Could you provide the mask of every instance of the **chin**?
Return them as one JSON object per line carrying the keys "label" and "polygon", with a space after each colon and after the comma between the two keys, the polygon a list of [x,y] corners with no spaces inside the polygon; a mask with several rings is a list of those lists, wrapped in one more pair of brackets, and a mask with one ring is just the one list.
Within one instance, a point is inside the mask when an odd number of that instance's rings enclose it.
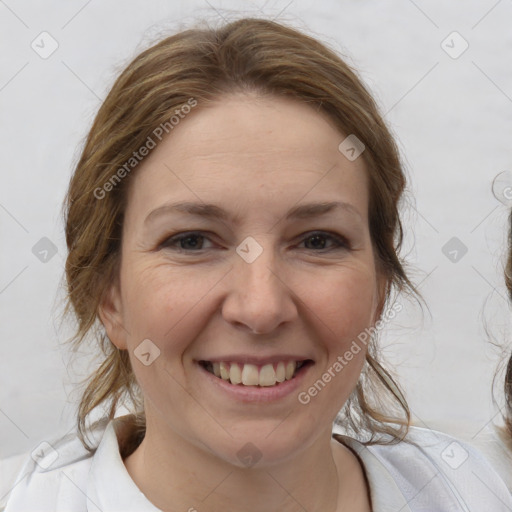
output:
{"label": "chin", "polygon": [[320,434],[322,430],[318,425],[313,425],[295,420],[282,419],[278,422],[274,420],[259,420],[246,422],[234,431],[230,431],[231,436],[226,435],[217,443],[213,439],[206,443],[210,452],[227,463],[240,468],[251,468],[260,469],[277,465],[292,460],[312,444]]}

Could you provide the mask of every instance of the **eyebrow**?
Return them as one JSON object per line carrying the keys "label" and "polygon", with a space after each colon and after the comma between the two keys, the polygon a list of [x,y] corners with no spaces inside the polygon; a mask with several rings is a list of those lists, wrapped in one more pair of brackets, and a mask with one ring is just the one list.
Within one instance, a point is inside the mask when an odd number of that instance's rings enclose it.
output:
{"label": "eyebrow", "polygon": [[[162,205],[149,213],[144,222],[146,224],[153,222],[156,218],[173,213],[182,213],[199,217],[217,219],[223,221],[227,221],[231,220],[236,221],[238,217],[233,216],[222,208],[214,204],[187,202],[179,202]],[[296,206],[287,213],[285,219],[304,219],[321,216],[336,210],[343,210],[349,213],[353,214],[362,219],[360,212],[352,205],[348,203],[339,201],[328,202],[310,203]]]}

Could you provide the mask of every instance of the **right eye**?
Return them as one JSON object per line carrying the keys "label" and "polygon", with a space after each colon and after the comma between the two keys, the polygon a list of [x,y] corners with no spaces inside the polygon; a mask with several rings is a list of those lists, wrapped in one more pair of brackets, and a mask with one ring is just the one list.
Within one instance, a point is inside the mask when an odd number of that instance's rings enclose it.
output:
{"label": "right eye", "polygon": [[179,233],[166,238],[164,241],[159,244],[159,248],[164,249],[176,250],[180,252],[199,252],[205,250],[203,246],[205,240],[210,240],[202,232],[186,232],[184,233]]}

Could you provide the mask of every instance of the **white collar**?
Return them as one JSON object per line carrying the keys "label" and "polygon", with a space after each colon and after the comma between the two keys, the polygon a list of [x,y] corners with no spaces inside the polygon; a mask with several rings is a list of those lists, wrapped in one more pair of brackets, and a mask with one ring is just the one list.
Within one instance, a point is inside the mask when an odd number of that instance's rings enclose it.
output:
{"label": "white collar", "polygon": [[[392,445],[378,445],[366,446],[352,438],[341,436],[339,440],[358,454],[368,479],[373,512],[415,512],[421,510],[438,511],[503,510],[512,511],[512,498],[505,485],[482,455],[471,447],[444,434],[424,429],[411,428],[408,436],[410,443],[402,442]],[[124,417],[102,422],[94,430],[94,438],[100,441],[94,454],[87,453],[78,439],[62,438],[51,445],[59,454],[57,461],[47,469],[38,467],[33,459],[29,459],[21,472],[8,500],[6,511],[35,510],[50,512],[56,510],[73,510],[77,512],[160,512],[142,493],[130,476],[122,460],[120,448],[131,419]],[[452,459],[456,454],[459,459],[457,467]]]}
{"label": "white collar", "polygon": [[[136,485],[129,474],[120,455],[119,444],[113,420],[107,426],[101,441],[93,458],[88,480],[87,493],[89,498],[87,512],[98,512],[102,510],[125,512],[161,512],[145,496]],[[399,510],[403,512],[412,512],[391,474],[376,456],[355,440],[342,435],[344,443],[357,452],[359,457],[362,461],[369,482],[372,505],[372,510],[376,512],[391,510]]]}
{"label": "white collar", "polygon": [[99,512],[103,511],[114,512],[161,512],[161,510],[155,507],[140,490],[130,476],[121,457],[118,440],[114,426],[114,421],[109,421],[101,441],[94,455],[88,478],[87,493],[87,512]]}
{"label": "white collar", "polygon": [[363,465],[370,489],[370,493],[372,510],[376,512],[392,511],[411,512],[409,505],[405,497],[400,490],[395,480],[376,455],[366,448],[366,446],[352,438],[338,434],[336,437],[338,441],[341,439],[345,445],[356,452]]}

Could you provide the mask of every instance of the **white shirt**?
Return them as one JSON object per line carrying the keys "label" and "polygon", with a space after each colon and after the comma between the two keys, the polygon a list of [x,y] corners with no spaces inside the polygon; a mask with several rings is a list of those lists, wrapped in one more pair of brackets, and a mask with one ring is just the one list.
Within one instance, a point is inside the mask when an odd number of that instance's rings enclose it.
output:
{"label": "white shirt", "polygon": [[490,424],[477,435],[467,442],[474,446],[482,452],[493,467],[503,479],[509,490],[512,494],[512,439],[503,426],[494,425]]}
{"label": "white shirt", "polygon": [[[366,447],[354,439],[335,434],[335,437],[357,453],[364,467],[369,483],[373,512],[512,512],[512,498],[504,483],[481,454],[467,445],[439,432],[413,427],[408,437],[411,443],[401,442],[395,445],[374,445]],[[16,475],[8,475],[2,487],[10,491],[0,502],[0,512],[159,512],[138,488],[127,471],[120,454],[118,439],[114,425],[117,419],[108,423],[104,422],[94,433],[101,442],[93,455],[87,452],[75,435],[67,436],[45,446],[41,455],[36,455],[37,463],[29,456],[21,471]]]}

